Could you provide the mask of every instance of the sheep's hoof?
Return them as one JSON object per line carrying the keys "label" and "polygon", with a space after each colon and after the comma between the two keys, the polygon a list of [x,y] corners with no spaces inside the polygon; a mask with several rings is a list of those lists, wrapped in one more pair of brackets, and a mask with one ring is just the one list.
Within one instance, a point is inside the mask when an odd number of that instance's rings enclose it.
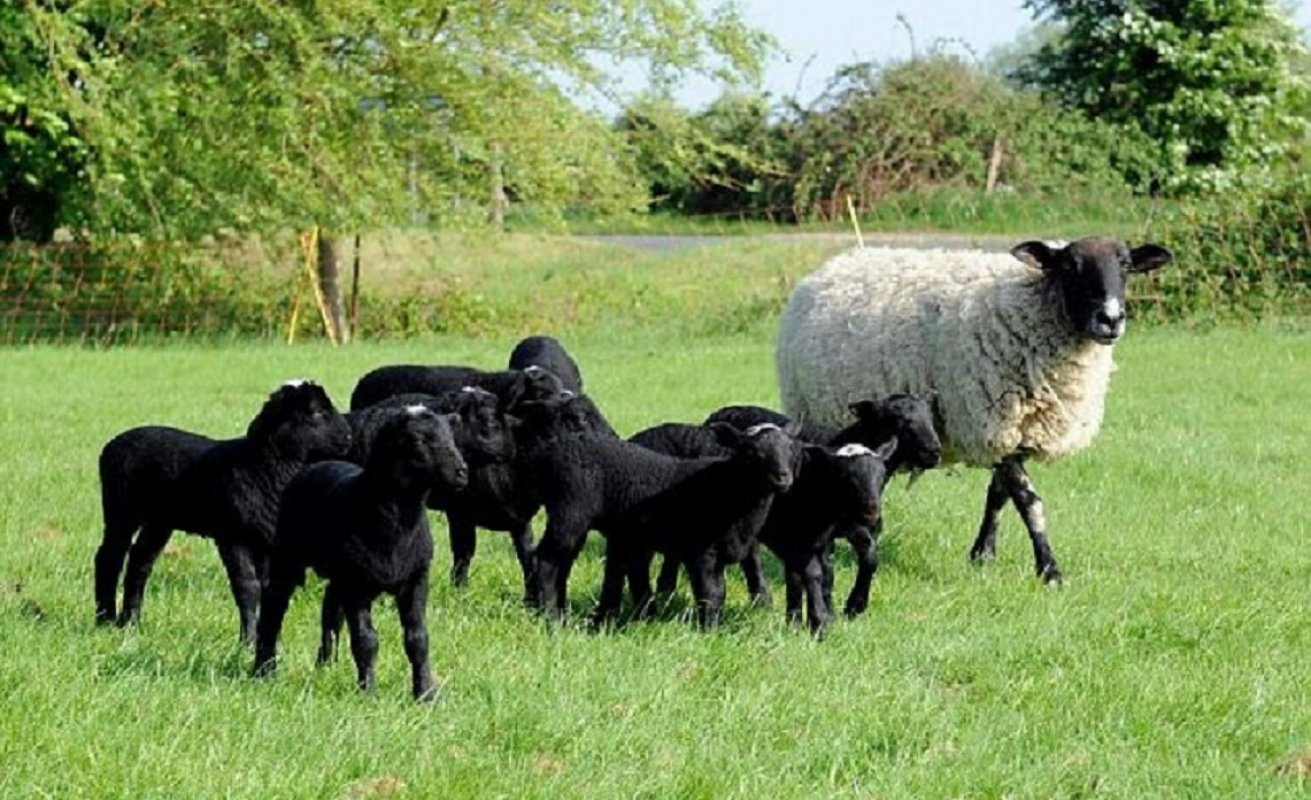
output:
{"label": "sheep's hoof", "polygon": [[768,592],[761,592],[751,596],[751,606],[755,608],[761,608],[765,609],[772,608],[773,604],[773,600],[772,595]]}
{"label": "sheep's hoof", "polygon": [[276,671],[276,659],[272,657],[257,659],[251,671],[251,676],[258,679],[271,677]]}
{"label": "sheep's hoof", "polygon": [[105,610],[96,611],[95,622],[96,626],[104,627],[116,623],[114,610],[103,611]]}
{"label": "sheep's hoof", "polygon": [[859,604],[848,603],[844,609],[844,614],[849,619],[854,619],[862,615],[867,609],[867,603],[857,603]]}
{"label": "sheep's hoof", "polygon": [[433,683],[424,688],[417,688],[414,692],[414,698],[416,702],[423,703],[432,703],[436,701],[440,692],[438,684]]}
{"label": "sheep's hoof", "polygon": [[1046,586],[1055,587],[1061,587],[1063,584],[1063,577],[1059,569],[1053,564],[1044,568],[1039,571],[1039,577]]}
{"label": "sheep's hoof", "polygon": [[996,552],[995,547],[985,547],[971,550],[969,557],[970,561],[977,565],[979,564],[990,563],[996,559]]}

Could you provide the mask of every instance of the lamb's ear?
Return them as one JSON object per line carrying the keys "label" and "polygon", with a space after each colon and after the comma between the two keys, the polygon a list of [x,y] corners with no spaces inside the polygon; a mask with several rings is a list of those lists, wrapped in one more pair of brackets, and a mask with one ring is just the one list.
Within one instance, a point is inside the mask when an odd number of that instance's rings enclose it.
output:
{"label": "lamb's ear", "polygon": [[795,438],[799,435],[804,424],[804,416],[799,416],[789,420],[782,428],[783,432],[790,437]]}
{"label": "lamb's ear", "polygon": [[1026,265],[1039,270],[1047,269],[1055,265],[1057,261],[1055,251],[1045,243],[1041,241],[1034,240],[1021,243],[1012,248],[1009,253]]}
{"label": "lamb's ear", "polygon": [[1173,261],[1173,254],[1166,248],[1153,244],[1145,244],[1131,250],[1131,265],[1127,271],[1131,273],[1145,273],[1153,271],[1169,264]]}
{"label": "lamb's ear", "polygon": [[847,409],[859,420],[869,420],[877,417],[879,408],[873,400],[866,399],[850,403]]}
{"label": "lamb's ear", "polygon": [[462,424],[461,418],[458,413],[449,413],[442,415],[452,430],[454,432],[458,432]]}
{"label": "lamb's ear", "polygon": [[744,434],[731,424],[725,422],[717,421],[708,424],[706,427],[713,432],[717,441],[726,447],[735,448],[739,447],[743,439]]}
{"label": "lamb's ear", "polygon": [[886,462],[893,454],[898,444],[897,436],[893,436],[874,450],[874,455],[880,460]]}
{"label": "lamb's ear", "polygon": [[516,375],[506,390],[505,394],[501,397],[502,409],[508,412],[512,412],[516,410],[525,394],[527,389],[527,377],[522,371]]}

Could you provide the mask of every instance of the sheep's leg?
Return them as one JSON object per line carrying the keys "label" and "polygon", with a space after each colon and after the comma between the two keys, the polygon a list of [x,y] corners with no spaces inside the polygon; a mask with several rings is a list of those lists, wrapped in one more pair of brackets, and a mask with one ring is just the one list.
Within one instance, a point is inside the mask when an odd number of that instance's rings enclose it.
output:
{"label": "sheep's leg", "polygon": [[786,618],[790,624],[800,624],[802,620],[802,603],[803,589],[802,572],[789,560],[785,565]]}
{"label": "sheep's leg", "polygon": [[536,590],[535,574],[536,570],[536,561],[531,522],[526,522],[517,529],[510,531],[511,540],[522,571],[524,587],[524,603],[531,607],[537,604],[534,597]]}
{"label": "sheep's leg", "polygon": [[1051,550],[1046,531],[1046,524],[1042,501],[1024,467],[1022,459],[1007,459],[1005,472],[1010,497],[1026,526],[1032,542],[1037,576],[1047,584],[1060,584],[1062,577]]}
{"label": "sheep's leg", "polygon": [[156,561],[172,534],[172,528],[156,525],[147,525],[130,547],[124,581],[123,604],[116,623],[120,628],[139,620],[145,585]]}
{"label": "sheep's leg", "polygon": [[255,656],[252,673],[256,677],[272,674],[276,667],[276,648],[281,629],[291,596],[303,580],[304,572],[303,568],[297,570],[285,570],[273,575],[261,597],[260,610],[255,632]]}
{"label": "sheep's leg", "polygon": [[452,560],[450,578],[453,585],[460,588],[467,587],[469,567],[476,550],[476,527],[472,522],[461,516],[448,515],[448,522]]}
{"label": "sheep's leg", "polygon": [[96,609],[95,622],[99,625],[113,623],[116,613],[116,597],[119,580],[136,528],[134,524],[129,526],[106,523],[102,543],[96,553],[94,560],[94,589]]}
{"label": "sheep's leg", "polygon": [[374,664],[378,647],[378,637],[371,620],[371,602],[350,597],[345,604],[345,612],[352,654],[356,664],[357,674],[357,683],[361,691],[372,693],[376,688]]}
{"label": "sheep's leg", "polygon": [[807,620],[811,633],[817,637],[822,635],[830,616],[829,608],[825,602],[823,594],[823,567],[819,557],[813,555],[806,563],[801,573],[801,578],[804,588],[806,599]]}
{"label": "sheep's leg", "polygon": [[753,605],[765,608],[772,606],[772,595],[767,581],[764,575],[759,543],[754,541],[749,547],[746,555],[740,563],[740,567],[744,575]]}
{"label": "sheep's leg", "polygon": [[[834,584],[834,569],[833,565],[835,546],[834,537],[830,536],[823,549],[821,563],[823,571],[822,586],[824,601],[828,609],[833,609],[832,593]],[[840,535],[844,538],[848,538],[848,533],[844,531]]]}
{"label": "sheep's leg", "polygon": [[687,564],[692,589],[697,605],[698,620],[703,628],[716,627],[721,621],[724,597],[723,571],[713,553],[704,553],[691,560]]}
{"label": "sheep's leg", "polygon": [[[880,521],[873,530],[862,526],[854,526],[847,531],[847,538],[851,543],[856,556],[857,570],[855,581],[846,601],[845,614],[849,617],[859,616],[867,609],[872,582],[879,567],[877,548]],[[826,575],[828,582],[826,590],[831,593],[832,570],[830,565]]]}
{"label": "sheep's leg", "polygon": [[677,591],[678,574],[680,563],[677,559],[667,554],[662,557],[661,567],[657,577],[655,592],[662,597],[667,597],[672,595]]}
{"label": "sheep's leg", "polygon": [[970,551],[970,559],[976,562],[995,559],[998,519],[1007,502],[1011,501],[1010,479],[1008,475],[1010,461],[1004,460],[994,466],[986,497],[985,508],[978,535]]}
{"label": "sheep's leg", "polygon": [[618,615],[622,601],[623,587],[629,559],[629,547],[612,539],[607,541],[603,567],[603,580],[597,608],[594,613],[593,624],[599,626],[614,620]]}
{"label": "sheep's leg", "polygon": [[227,572],[233,597],[239,613],[240,625],[240,642],[245,645],[254,642],[256,620],[260,597],[261,588],[259,560],[247,545],[230,542],[218,544],[220,558]]}
{"label": "sheep's leg", "polygon": [[541,541],[537,546],[534,553],[536,584],[535,596],[539,609],[551,617],[559,619],[563,617],[567,602],[567,584],[573,561],[581,547],[581,543],[585,537],[586,529],[583,525],[548,514],[548,522]]}
{"label": "sheep's leg", "polygon": [[[628,563],[627,576],[630,593],[634,606],[634,615],[638,618],[646,618],[650,616],[654,608],[653,596],[650,581],[650,567],[655,552],[643,547],[639,552],[633,554]],[[665,555],[666,562],[673,560],[676,574],[678,564],[677,560]]]}
{"label": "sheep's leg", "polygon": [[397,606],[404,637],[404,648],[412,670],[412,692],[415,699],[421,702],[434,700],[436,693],[429,660],[428,637],[425,621],[425,614],[428,590],[428,570],[424,569],[407,583],[397,595]]}
{"label": "sheep's leg", "polygon": [[[334,583],[330,581],[325,589],[322,600],[321,617],[321,642],[316,661],[317,665],[322,666],[326,665],[334,659],[336,646],[344,621],[344,611]],[[260,619],[263,620],[264,613],[262,601]]]}

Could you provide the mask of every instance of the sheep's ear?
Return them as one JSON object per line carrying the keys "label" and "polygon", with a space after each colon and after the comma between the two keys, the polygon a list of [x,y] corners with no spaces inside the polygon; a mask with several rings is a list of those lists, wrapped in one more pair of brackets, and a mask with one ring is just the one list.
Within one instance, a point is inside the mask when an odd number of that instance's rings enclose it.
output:
{"label": "sheep's ear", "polygon": [[1056,261],[1056,252],[1044,242],[1035,240],[1021,243],[1011,248],[1010,254],[1031,268],[1042,270],[1047,269],[1055,265]]}
{"label": "sheep's ear", "polygon": [[502,398],[502,408],[507,411],[514,411],[519,405],[521,400],[526,393],[527,385],[527,376],[521,371],[513,380]]}
{"label": "sheep's ear", "polygon": [[878,412],[878,405],[872,400],[867,399],[849,403],[848,410],[859,420],[867,420],[875,418]]}
{"label": "sheep's ear", "polygon": [[795,438],[800,434],[804,423],[804,416],[799,416],[789,420],[782,428],[783,432],[790,437]]}
{"label": "sheep's ear", "polygon": [[880,460],[886,462],[893,454],[898,444],[897,436],[893,436],[874,450],[874,455]]}
{"label": "sheep's ear", "polygon": [[707,428],[713,432],[717,441],[721,444],[728,447],[735,448],[739,446],[743,440],[743,436],[742,432],[732,425],[725,422],[717,421],[709,424]]}
{"label": "sheep's ear", "polygon": [[457,413],[449,413],[442,415],[452,430],[454,432],[459,430],[462,424],[461,416]]}
{"label": "sheep's ear", "polygon": [[1150,272],[1170,264],[1174,258],[1172,252],[1165,248],[1154,244],[1145,244],[1131,250],[1131,258],[1132,264],[1127,271],[1131,273],[1145,273]]}

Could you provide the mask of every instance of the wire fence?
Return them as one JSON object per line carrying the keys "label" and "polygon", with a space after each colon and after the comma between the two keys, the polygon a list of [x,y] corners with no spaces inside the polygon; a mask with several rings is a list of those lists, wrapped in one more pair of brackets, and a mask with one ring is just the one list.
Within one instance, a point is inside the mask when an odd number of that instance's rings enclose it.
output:
{"label": "wire fence", "polygon": [[[330,316],[312,275],[312,255],[305,239],[289,236],[274,240],[242,239],[198,244],[111,242],[0,246],[0,345],[42,342],[117,344],[145,341],[225,337],[291,338],[326,336]],[[1131,306],[1135,315],[1150,319],[1250,319],[1270,315],[1311,316],[1311,223],[1303,208],[1293,220],[1272,220],[1260,209],[1248,214],[1177,220],[1149,235],[1176,250],[1176,266],[1131,283]],[[424,230],[365,235],[362,245],[343,239],[339,244],[343,275],[352,260],[363,260],[363,278],[357,296],[346,298],[352,320],[367,338],[421,334],[437,330],[461,333],[461,311],[470,301],[459,281],[434,281],[426,276],[441,259],[479,259],[500,239],[481,233],[463,234],[478,245],[451,249],[449,235]],[[825,237],[833,248],[856,243],[851,217],[838,216],[801,226],[782,224],[741,212],[655,219],[639,233],[611,239],[604,225],[579,225],[582,236],[676,253],[682,244],[701,243],[709,236]],[[876,218],[864,233],[870,246],[886,244],[1004,249],[1015,236],[931,234],[890,235]],[[543,236],[524,236],[519,247],[495,255],[512,282],[514,260],[530,261]],[[790,286],[781,282],[772,289],[780,302],[761,304],[763,309],[779,306]],[[479,270],[480,263],[460,265],[464,270]]]}

